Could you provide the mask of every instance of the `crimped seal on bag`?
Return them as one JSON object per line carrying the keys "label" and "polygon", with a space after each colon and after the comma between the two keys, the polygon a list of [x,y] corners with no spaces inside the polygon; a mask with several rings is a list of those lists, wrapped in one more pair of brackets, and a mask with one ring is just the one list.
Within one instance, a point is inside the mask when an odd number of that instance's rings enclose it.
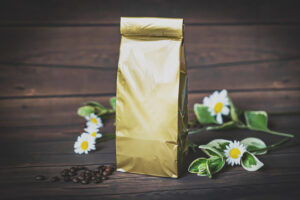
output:
{"label": "crimped seal on bag", "polygon": [[183,19],[179,19],[173,18],[172,19],[166,18],[146,18],[126,17],[122,17],[121,20],[120,28],[121,30],[121,34],[125,36],[150,36],[165,37],[169,37],[182,38],[183,36]]}

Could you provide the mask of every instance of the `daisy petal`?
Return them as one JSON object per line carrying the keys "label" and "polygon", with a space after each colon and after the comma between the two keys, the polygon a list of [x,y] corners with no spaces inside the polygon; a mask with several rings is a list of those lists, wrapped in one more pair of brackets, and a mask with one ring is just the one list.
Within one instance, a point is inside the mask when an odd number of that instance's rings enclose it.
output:
{"label": "daisy petal", "polygon": [[224,106],[221,112],[223,115],[228,115],[230,111],[228,107],[226,106]]}
{"label": "daisy petal", "polygon": [[218,113],[216,119],[219,124],[222,124],[223,122],[223,120],[221,114],[220,112],[219,115]]}
{"label": "daisy petal", "polygon": [[224,89],[220,92],[220,96],[225,97],[227,97],[227,91],[228,90]]}
{"label": "daisy petal", "polygon": [[208,97],[204,97],[203,101],[203,105],[208,106],[209,106],[209,98]]}

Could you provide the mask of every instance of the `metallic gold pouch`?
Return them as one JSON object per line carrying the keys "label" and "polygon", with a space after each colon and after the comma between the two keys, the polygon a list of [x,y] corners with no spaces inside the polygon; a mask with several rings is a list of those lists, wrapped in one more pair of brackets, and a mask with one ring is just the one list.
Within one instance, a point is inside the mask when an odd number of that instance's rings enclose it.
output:
{"label": "metallic gold pouch", "polygon": [[167,177],[178,178],[182,170],[185,166],[184,160],[188,150],[187,123],[187,74],[184,54],[183,31],[183,19],[157,18],[139,18],[129,17],[127,18],[121,17],[121,39],[117,78],[116,128],[116,149],[117,171]]}

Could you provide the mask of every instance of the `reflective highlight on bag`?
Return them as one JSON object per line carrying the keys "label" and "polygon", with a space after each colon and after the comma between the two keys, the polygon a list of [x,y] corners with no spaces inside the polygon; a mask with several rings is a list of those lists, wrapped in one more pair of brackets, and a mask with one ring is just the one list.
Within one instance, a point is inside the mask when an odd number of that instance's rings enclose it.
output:
{"label": "reflective highlight on bag", "polygon": [[117,169],[118,171],[159,176],[177,178],[185,167],[185,157],[188,151],[187,122],[187,76],[184,53],[183,32],[183,19],[157,18],[130,18],[121,18],[121,40],[117,79],[116,125],[116,149]]}

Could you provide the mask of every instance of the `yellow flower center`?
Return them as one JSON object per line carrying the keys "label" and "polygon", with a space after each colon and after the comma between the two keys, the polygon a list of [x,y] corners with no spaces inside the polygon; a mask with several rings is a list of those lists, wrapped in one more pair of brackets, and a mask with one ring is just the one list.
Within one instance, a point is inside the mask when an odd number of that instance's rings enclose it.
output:
{"label": "yellow flower center", "polygon": [[219,102],[216,104],[215,103],[214,110],[216,113],[220,113],[221,112],[223,107],[223,103]]}
{"label": "yellow flower center", "polygon": [[235,148],[231,149],[229,153],[230,157],[235,158],[233,159],[237,159],[241,153],[239,149],[238,148]]}
{"label": "yellow flower center", "polygon": [[97,119],[95,118],[91,118],[91,122],[95,124],[97,124]]}
{"label": "yellow flower center", "polygon": [[87,141],[83,141],[81,144],[81,148],[82,150],[86,150],[88,147],[88,142]]}
{"label": "yellow flower center", "polygon": [[96,137],[97,136],[97,132],[93,131],[95,132],[92,132],[91,136]]}

